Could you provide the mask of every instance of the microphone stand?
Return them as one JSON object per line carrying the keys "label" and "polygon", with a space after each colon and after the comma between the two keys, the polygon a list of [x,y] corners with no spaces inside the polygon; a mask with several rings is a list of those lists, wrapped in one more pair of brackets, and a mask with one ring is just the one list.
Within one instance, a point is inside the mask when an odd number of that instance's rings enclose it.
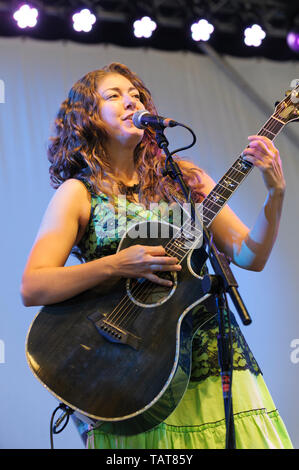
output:
{"label": "microphone stand", "polygon": [[[252,321],[237,289],[238,285],[234,276],[229,266],[229,262],[224,254],[219,252],[212,241],[209,233],[207,229],[203,224],[198,215],[194,202],[190,196],[191,192],[184,180],[180,169],[178,165],[173,159],[168,149],[169,144],[164,134],[164,127],[160,126],[160,128],[156,128],[156,140],[158,145],[164,152],[166,156],[166,169],[163,176],[169,175],[173,179],[179,183],[185,198],[191,205],[191,218],[193,223],[198,222],[202,228],[204,244],[209,247],[208,256],[215,273],[213,276],[208,275],[203,278],[202,285],[205,293],[209,292],[215,295],[218,313],[219,334],[217,338],[218,346],[218,356],[221,376],[225,415],[226,429],[226,449],[235,449],[235,436],[233,412],[232,399],[232,375],[233,367],[232,352],[231,329],[230,314],[226,296],[227,292],[230,296],[232,301],[244,325],[248,325]],[[226,327],[229,331],[229,334],[226,333]]]}

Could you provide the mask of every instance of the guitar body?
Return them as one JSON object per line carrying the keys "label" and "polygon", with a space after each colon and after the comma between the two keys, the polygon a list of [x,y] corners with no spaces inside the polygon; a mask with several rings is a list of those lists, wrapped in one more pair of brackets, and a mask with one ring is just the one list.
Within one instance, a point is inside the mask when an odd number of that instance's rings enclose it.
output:
{"label": "guitar body", "polygon": [[[216,309],[213,297],[203,293],[199,273],[204,260],[201,249],[193,249],[182,261],[182,270],[176,274],[163,273],[173,279],[173,286],[165,288],[144,280],[128,279],[121,278],[104,293],[102,287],[92,289],[64,302],[43,307],[30,326],[26,343],[26,356],[32,372],[57,399],[68,405],[84,421],[102,426],[105,431],[117,434],[136,434],[152,428],[166,419],[178,405],[188,385],[191,368],[192,339],[199,327],[215,315]],[[149,237],[153,229],[174,228],[168,224],[157,222],[142,222],[127,232],[120,243],[118,250],[124,249],[134,244],[151,245],[165,245],[165,238]],[[136,228],[141,232],[146,232],[146,236],[135,238]]]}

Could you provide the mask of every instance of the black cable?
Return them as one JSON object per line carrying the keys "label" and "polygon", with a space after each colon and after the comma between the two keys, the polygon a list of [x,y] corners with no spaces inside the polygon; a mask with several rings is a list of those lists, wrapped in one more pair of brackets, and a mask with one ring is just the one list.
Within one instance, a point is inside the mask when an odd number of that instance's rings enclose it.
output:
{"label": "black cable", "polygon": [[[60,403],[58,407],[56,407],[52,414],[50,422],[50,445],[51,449],[54,449],[53,434],[58,434],[62,432],[68,424],[70,415],[73,414],[74,411],[66,405],[62,403]],[[53,425],[55,414],[61,409],[62,409],[64,413],[57,420],[54,425]],[[65,421],[62,427],[63,428],[58,429],[58,427],[62,424],[65,419]]]}
{"label": "black cable", "polygon": [[[197,139],[195,134],[191,128],[183,124],[179,123],[177,123],[177,125],[183,127],[189,131],[192,135],[193,139],[191,143],[191,144],[188,145],[174,150],[166,157],[165,164],[165,169],[163,173],[163,176],[169,175],[172,179],[176,179],[176,175],[173,175],[172,170],[168,170],[168,162],[170,157],[176,153],[180,152],[180,151],[188,149],[195,145]],[[187,203],[191,203],[191,190],[190,188],[188,192]]]}
{"label": "black cable", "polygon": [[193,136],[193,140],[192,143],[187,146],[176,149],[170,153],[171,156],[176,153],[186,149],[190,148],[195,145],[197,139],[195,134],[191,128],[183,124],[179,123],[176,125],[183,127],[189,131],[192,135]]}
{"label": "black cable", "polygon": [[[191,128],[183,124],[179,123],[176,125],[183,127],[189,131],[192,134],[193,138],[192,142],[189,145],[173,150],[167,158],[166,156],[165,164],[165,168],[164,175],[165,177],[168,173],[173,179],[174,177],[174,175],[172,176],[170,171],[168,169],[168,164],[169,156],[171,156],[183,150],[189,149],[190,148],[195,145],[197,139],[195,134]],[[192,195],[189,195],[189,200],[191,196]]]}

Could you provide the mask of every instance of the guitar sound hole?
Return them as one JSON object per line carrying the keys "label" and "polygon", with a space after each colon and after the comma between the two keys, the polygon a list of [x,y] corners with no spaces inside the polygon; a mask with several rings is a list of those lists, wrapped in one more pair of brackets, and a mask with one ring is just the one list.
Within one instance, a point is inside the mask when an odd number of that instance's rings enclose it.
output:
{"label": "guitar sound hole", "polygon": [[127,279],[127,292],[132,301],[138,305],[150,307],[160,305],[169,299],[175,290],[177,283],[177,274],[169,272],[160,272],[158,277],[172,281],[173,285],[169,287],[160,285],[152,282],[144,278],[136,279]]}

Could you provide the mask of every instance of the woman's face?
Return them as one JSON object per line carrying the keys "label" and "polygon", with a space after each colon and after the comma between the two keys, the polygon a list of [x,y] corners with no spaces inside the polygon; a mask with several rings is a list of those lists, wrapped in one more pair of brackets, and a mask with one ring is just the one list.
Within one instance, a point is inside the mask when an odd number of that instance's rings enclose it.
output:
{"label": "woman's face", "polygon": [[110,140],[116,140],[124,145],[129,144],[138,144],[141,140],[145,131],[135,127],[132,121],[132,116],[136,111],[144,109],[144,105],[140,102],[140,96],[138,91],[128,79],[119,74],[110,74],[101,80],[98,89],[101,98],[100,105],[100,112],[102,121],[106,124]]}

